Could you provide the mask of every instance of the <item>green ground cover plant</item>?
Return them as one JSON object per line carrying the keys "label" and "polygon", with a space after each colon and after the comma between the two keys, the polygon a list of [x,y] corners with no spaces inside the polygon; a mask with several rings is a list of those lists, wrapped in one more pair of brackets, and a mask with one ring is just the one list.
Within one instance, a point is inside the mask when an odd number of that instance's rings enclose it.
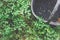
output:
{"label": "green ground cover plant", "polygon": [[[56,31],[54,30],[56,29],[54,29],[49,25],[45,23],[41,20],[44,20],[40,18],[38,21],[32,14],[31,9],[31,0],[0,0],[0,40],[57,40],[58,35]],[[33,19],[34,19],[34,20],[33,21]]]}

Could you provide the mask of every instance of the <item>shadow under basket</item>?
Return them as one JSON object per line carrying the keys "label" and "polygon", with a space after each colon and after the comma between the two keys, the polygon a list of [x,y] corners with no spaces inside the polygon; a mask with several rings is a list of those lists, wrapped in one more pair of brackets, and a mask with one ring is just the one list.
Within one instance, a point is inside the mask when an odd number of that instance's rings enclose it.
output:
{"label": "shadow under basket", "polygon": [[49,20],[49,16],[50,18],[51,13],[53,10],[57,2],[57,0],[32,0],[31,7],[33,15],[38,19],[40,18],[38,17],[42,17],[44,20],[44,22],[47,22],[49,21],[49,25],[50,24],[56,26],[60,25],[60,4],[59,6],[53,17],[50,19],[50,21]]}

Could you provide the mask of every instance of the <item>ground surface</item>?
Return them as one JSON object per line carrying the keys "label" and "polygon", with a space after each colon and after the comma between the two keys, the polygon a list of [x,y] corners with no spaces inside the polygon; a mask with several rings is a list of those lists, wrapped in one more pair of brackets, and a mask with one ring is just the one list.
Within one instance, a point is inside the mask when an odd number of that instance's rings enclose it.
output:
{"label": "ground surface", "polygon": [[[29,0],[0,0],[0,40],[59,40],[59,35],[58,37],[59,30],[58,30],[60,26],[56,29],[54,26],[53,29],[50,25],[43,22],[43,19],[40,18],[38,21],[32,14],[31,9],[31,1]],[[58,31],[58,32],[57,33],[57,31]]]}

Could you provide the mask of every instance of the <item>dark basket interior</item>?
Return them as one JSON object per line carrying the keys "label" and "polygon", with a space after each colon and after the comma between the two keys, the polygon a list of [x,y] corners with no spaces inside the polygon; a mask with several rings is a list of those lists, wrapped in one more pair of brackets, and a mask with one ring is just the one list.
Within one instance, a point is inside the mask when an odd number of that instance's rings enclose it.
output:
{"label": "dark basket interior", "polygon": [[[33,10],[36,15],[43,18],[43,19],[48,21],[48,19],[53,9],[56,4],[57,0],[33,0],[33,4],[32,7],[33,5]],[[58,17],[59,18],[60,18],[60,14],[59,16],[60,12],[60,5],[58,9],[58,10],[54,15],[51,20],[51,21],[56,22]]]}

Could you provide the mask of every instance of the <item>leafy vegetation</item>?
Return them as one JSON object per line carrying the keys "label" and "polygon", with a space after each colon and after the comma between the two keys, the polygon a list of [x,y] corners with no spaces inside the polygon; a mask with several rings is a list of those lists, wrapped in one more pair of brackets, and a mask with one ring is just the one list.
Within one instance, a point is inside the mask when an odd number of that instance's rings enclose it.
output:
{"label": "leafy vegetation", "polygon": [[36,18],[32,15],[31,8],[31,1],[29,0],[0,0],[0,40],[57,40],[56,37],[57,39],[58,35],[55,30],[56,29],[51,28],[50,25],[47,24],[42,21],[43,19],[40,18],[40,20],[34,19]]}

